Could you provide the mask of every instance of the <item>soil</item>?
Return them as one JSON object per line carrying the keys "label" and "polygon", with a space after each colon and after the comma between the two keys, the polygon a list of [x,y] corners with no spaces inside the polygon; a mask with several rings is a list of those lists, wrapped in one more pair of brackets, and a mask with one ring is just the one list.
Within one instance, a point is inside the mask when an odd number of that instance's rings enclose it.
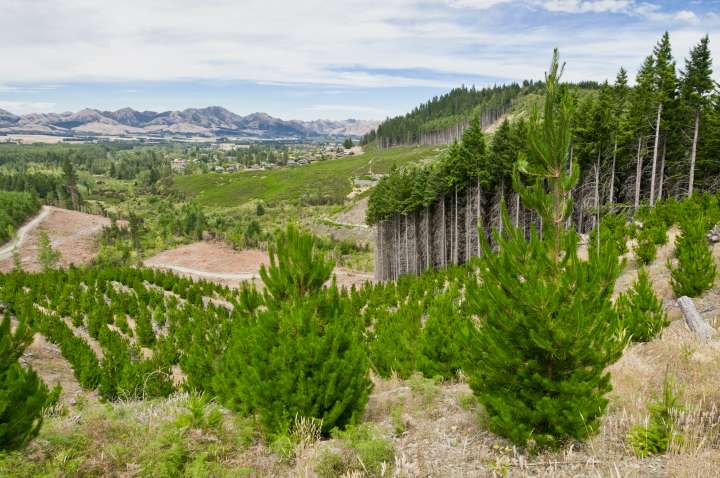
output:
{"label": "soil", "polygon": [[83,391],[75,377],[72,369],[67,361],[62,355],[58,347],[48,341],[43,335],[35,333],[33,342],[28,346],[19,362],[30,366],[50,388],[58,384],[62,386],[61,400],[68,403],[78,395],[88,393]]}
{"label": "soil", "polygon": [[[204,279],[234,287],[245,281],[252,281],[260,286],[259,272],[261,264],[269,264],[269,258],[266,252],[258,250],[245,250],[237,251],[221,242],[198,242],[163,252],[145,261],[144,266],[170,270],[179,274],[197,279]],[[367,281],[372,280],[372,274],[364,273],[338,267],[335,271],[338,285],[347,287],[360,285]]]}

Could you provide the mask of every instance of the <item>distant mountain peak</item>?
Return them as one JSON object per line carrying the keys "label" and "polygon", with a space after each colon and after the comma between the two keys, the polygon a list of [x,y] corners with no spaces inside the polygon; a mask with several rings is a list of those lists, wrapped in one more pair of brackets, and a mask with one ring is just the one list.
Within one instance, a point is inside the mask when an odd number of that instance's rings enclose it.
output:
{"label": "distant mountain peak", "polygon": [[170,134],[239,136],[244,137],[277,138],[296,138],[326,136],[361,136],[377,126],[379,122],[352,119],[340,120],[289,121],[274,117],[264,112],[257,112],[244,116],[238,115],[221,106],[209,106],[201,108],[188,108],[181,111],[167,111],[163,112],[145,111],[141,112],[129,107],[122,108],[115,111],[102,111],[91,108],[85,108],[77,112],[55,113],[43,114],[37,113],[18,116],[0,109],[0,132],[37,133],[49,133],[63,135],[107,135],[111,136],[151,134],[155,135]]}

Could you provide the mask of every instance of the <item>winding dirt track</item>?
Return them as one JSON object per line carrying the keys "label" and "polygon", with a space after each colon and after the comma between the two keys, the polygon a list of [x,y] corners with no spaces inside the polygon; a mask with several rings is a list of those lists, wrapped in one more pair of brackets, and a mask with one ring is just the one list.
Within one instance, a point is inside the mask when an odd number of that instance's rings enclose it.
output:
{"label": "winding dirt track", "polygon": [[50,208],[47,206],[42,206],[41,211],[31,220],[19,228],[15,237],[15,238],[0,248],[0,260],[4,260],[10,258],[15,248],[19,248],[23,244],[28,233],[35,229],[50,213]]}

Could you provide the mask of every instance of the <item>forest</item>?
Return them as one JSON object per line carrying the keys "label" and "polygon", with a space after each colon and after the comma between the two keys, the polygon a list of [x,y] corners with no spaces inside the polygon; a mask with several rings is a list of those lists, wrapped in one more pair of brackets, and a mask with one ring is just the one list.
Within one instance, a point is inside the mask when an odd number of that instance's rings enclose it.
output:
{"label": "forest", "polygon": [[[594,94],[577,97],[567,85],[563,86],[573,98],[571,161],[579,166],[580,180],[572,192],[574,201],[572,219],[579,233],[587,233],[594,227],[600,214],[629,207],[636,210],[643,204],[651,206],[663,198],[680,198],[692,195],[694,191],[717,192],[720,163],[720,97],[713,79],[708,37],[702,38],[685,59],[684,67],[677,69],[667,32],[658,42],[639,70],[634,87],[629,86],[627,71],[621,68],[614,83],[603,82]],[[433,247],[441,249],[439,256],[452,259],[458,255],[444,249],[455,247],[464,231],[458,231],[457,216],[463,216],[459,223],[483,222],[487,236],[500,223],[501,203],[505,201],[512,217],[526,226],[537,219],[524,208],[512,187],[513,172],[518,166],[516,159],[527,155],[527,117],[503,121],[487,144],[476,115],[463,134],[462,141],[455,143],[441,160],[426,166],[398,169],[382,180],[372,193],[367,215],[368,223],[374,224],[400,217],[400,235],[405,234],[404,243],[386,241],[393,248],[414,248],[416,255],[418,244],[408,244],[406,229],[410,226],[412,235],[430,234],[415,229],[429,229],[428,207],[441,204],[441,230],[448,229],[449,240],[442,236]],[[414,269],[401,265],[405,273]],[[470,202],[477,204],[471,212]],[[458,193],[462,202],[458,207]]]}

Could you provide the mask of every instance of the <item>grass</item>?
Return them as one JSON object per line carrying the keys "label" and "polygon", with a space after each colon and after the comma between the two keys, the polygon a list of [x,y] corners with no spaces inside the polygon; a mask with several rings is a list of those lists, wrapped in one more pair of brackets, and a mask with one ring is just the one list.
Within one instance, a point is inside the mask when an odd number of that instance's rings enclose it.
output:
{"label": "grass", "polygon": [[272,203],[282,201],[300,201],[314,203],[341,202],[352,190],[352,179],[370,173],[387,173],[393,165],[402,166],[410,163],[430,160],[438,156],[443,149],[428,146],[402,147],[380,150],[371,145],[364,154],[339,159],[313,163],[309,165],[254,172],[241,172],[229,174],[207,174],[175,177],[174,188],[205,206],[237,206],[253,200],[260,200]]}

